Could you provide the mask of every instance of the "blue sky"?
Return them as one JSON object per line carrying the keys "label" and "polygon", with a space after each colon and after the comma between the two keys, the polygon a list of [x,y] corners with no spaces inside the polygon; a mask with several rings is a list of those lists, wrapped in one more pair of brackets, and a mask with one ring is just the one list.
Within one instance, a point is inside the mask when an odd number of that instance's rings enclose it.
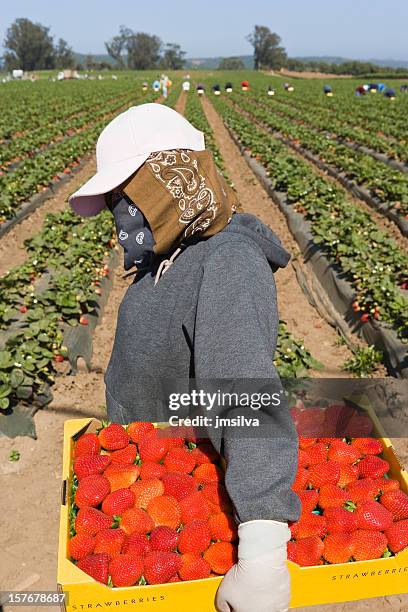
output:
{"label": "blue sky", "polygon": [[55,37],[62,37],[78,52],[105,53],[104,42],[117,33],[121,23],[134,30],[157,34],[165,42],[178,42],[189,56],[221,56],[250,54],[253,50],[245,38],[255,24],[266,25],[279,34],[290,56],[303,55],[338,55],[363,59],[374,58],[391,58],[408,60],[407,24],[408,20],[408,0],[206,0],[199,2],[192,0],[74,0],[64,3],[53,0],[12,0],[1,5],[0,40],[1,45],[7,28],[16,17],[25,17],[48,26]]}

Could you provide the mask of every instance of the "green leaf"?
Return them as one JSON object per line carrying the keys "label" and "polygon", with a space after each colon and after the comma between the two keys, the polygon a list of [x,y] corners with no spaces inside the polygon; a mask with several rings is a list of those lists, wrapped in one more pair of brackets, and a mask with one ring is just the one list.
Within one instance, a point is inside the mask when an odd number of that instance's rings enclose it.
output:
{"label": "green leaf", "polygon": [[24,374],[21,370],[17,369],[13,369],[10,375],[10,383],[13,388],[15,388],[22,384],[24,380]]}

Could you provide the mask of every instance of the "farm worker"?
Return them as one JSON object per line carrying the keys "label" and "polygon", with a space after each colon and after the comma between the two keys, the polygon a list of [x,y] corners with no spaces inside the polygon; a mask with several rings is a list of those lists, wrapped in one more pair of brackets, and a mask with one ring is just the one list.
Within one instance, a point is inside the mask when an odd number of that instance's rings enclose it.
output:
{"label": "farm worker", "polygon": [[360,96],[365,95],[366,91],[364,87],[364,86],[361,86],[361,85],[356,88],[355,93],[356,96]]}
{"label": "farm worker", "polygon": [[323,91],[326,96],[331,96],[333,95],[331,86],[329,85],[324,85]]}
{"label": "farm worker", "polygon": [[[204,135],[173,109],[154,103],[132,107],[115,117],[102,131],[96,145],[97,173],[68,199],[74,211],[83,216],[92,216],[108,208],[114,217],[119,244],[124,247],[124,268],[136,274],[120,305],[113,349],[105,376],[108,418],[115,422],[169,420],[169,406],[161,404],[159,391],[162,381],[175,380],[182,389],[189,389],[191,379],[207,385],[233,381],[234,390],[244,384],[246,389],[261,378],[268,389],[281,384],[273,363],[279,320],[273,272],[287,265],[289,256],[274,233],[253,215],[235,212],[239,204],[235,195],[215,165],[210,151],[205,148]],[[280,612],[288,610],[290,591],[286,544],[291,537],[288,522],[300,518],[300,500],[291,489],[297,470],[297,434],[286,403],[277,407],[261,407],[255,411],[263,427],[255,433],[246,428],[245,434],[233,427],[207,427],[207,435],[226,460],[225,483],[234,506],[234,514],[238,527],[238,563],[227,572],[217,592],[216,603],[220,612]],[[226,414],[255,414],[241,399]],[[220,414],[218,405],[210,412],[213,418]]]}
{"label": "farm worker", "polygon": [[400,92],[402,93],[406,93],[408,90],[408,85],[401,85],[400,88]]}
{"label": "farm worker", "polygon": [[161,85],[160,80],[157,78],[156,78],[152,85],[153,89],[156,93],[160,91]]}
{"label": "farm worker", "polygon": [[249,88],[249,82],[247,80],[243,80],[241,83],[241,87],[242,91],[247,91]]}
{"label": "farm worker", "polygon": [[190,91],[190,87],[191,85],[189,80],[185,80],[182,85],[183,91],[187,91],[186,92]]}
{"label": "farm worker", "polygon": [[162,93],[164,98],[167,98],[168,90],[168,83],[166,79],[164,79],[162,85]]}
{"label": "farm worker", "polygon": [[205,89],[204,85],[200,84],[198,84],[196,90],[198,95],[203,95],[205,91]]}
{"label": "farm worker", "polygon": [[221,94],[220,86],[217,84],[215,84],[212,88],[214,95],[218,95],[217,96]]}
{"label": "farm worker", "polygon": [[369,89],[371,93],[377,93],[378,87],[379,86],[375,83],[370,83],[369,85]]}
{"label": "farm worker", "polygon": [[147,91],[148,89],[148,84],[145,80],[142,85],[142,89],[143,91]]}
{"label": "farm worker", "polygon": [[270,85],[269,84],[267,92],[269,96],[274,96],[275,94],[275,89]]}
{"label": "farm worker", "polygon": [[383,83],[379,83],[378,86],[378,90],[379,92],[383,92],[385,89],[385,84]]}
{"label": "farm worker", "polygon": [[227,93],[231,93],[233,89],[233,86],[231,82],[227,82],[225,86],[225,90]]}
{"label": "farm worker", "polygon": [[396,94],[395,89],[391,88],[387,88],[384,94],[384,96],[391,100],[395,100],[395,98]]}

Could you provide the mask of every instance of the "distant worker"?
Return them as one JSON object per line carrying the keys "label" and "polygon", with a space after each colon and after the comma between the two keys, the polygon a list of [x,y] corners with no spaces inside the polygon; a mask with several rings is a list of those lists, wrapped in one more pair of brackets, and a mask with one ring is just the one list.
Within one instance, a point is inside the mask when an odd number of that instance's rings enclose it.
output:
{"label": "distant worker", "polygon": [[214,95],[215,95],[219,96],[221,93],[220,86],[217,84],[215,84],[212,88]]}
{"label": "distant worker", "polygon": [[270,85],[269,84],[267,92],[269,96],[274,96],[275,94],[275,89]]}
{"label": "distant worker", "polygon": [[383,83],[378,83],[377,87],[379,92],[383,92],[385,89],[385,84]]}
{"label": "distant worker", "polygon": [[249,88],[249,82],[247,80],[243,80],[241,83],[241,87],[242,91],[247,91]]}
{"label": "distant worker", "polygon": [[407,93],[408,89],[408,85],[405,84],[400,86],[400,92],[403,93]]}
{"label": "distant worker", "polygon": [[160,85],[160,80],[157,78],[156,78],[152,85],[154,92],[156,92],[156,93],[160,91],[161,83]]}
{"label": "distant worker", "polygon": [[227,93],[231,93],[233,89],[233,86],[231,82],[227,82],[225,86],[225,90]]}
{"label": "distant worker", "polygon": [[391,100],[395,100],[396,94],[395,89],[391,88],[387,88],[384,94],[384,96]]}
{"label": "distant worker", "polygon": [[323,89],[325,95],[329,97],[333,96],[332,88],[331,86],[326,84]]}
{"label": "distant worker", "polygon": [[196,90],[198,95],[203,95],[205,91],[205,89],[204,85],[200,84],[198,84]]}
{"label": "distant worker", "polygon": [[191,84],[189,80],[185,80],[182,85],[182,87],[183,91],[188,92],[190,91]]}
{"label": "distant worker", "polygon": [[368,84],[364,84],[363,87],[365,92],[368,92],[370,89],[370,85]]}
{"label": "distant worker", "polygon": [[377,93],[378,89],[378,87],[377,83],[370,83],[369,86],[370,93]]}
{"label": "distant worker", "polygon": [[363,85],[359,85],[355,90],[355,95],[357,96],[361,96],[365,95],[366,91]]}
{"label": "distant worker", "polygon": [[142,91],[147,91],[148,89],[148,82],[146,81],[145,80],[142,84]]}
{"label": "distant worker", "polygon": [[294,87],[290,84],[289,83],[285,83],[284,85],[284,89],[289,92],[293,92],[294,91]]}

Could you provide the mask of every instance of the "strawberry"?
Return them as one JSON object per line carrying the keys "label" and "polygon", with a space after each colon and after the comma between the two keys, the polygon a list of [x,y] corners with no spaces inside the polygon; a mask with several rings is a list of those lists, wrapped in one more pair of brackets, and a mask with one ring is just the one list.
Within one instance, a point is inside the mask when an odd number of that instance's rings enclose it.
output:
{"label": "strawberry", "polygon": [[380,454],[383,450],[383,445],[381,441],[375,438],[354,438],[351,443],[352,446],[356,448],[364,455],[376,455]]}
{"label": "strawberry", "polygon": [[298,565],[305,566],[322,565],[323,563],[321,558],[324,550],[324,544],[320,537],[312,536],[300,540],[296,542],[295,560]]}
{"label": "strawberry", "polygon": [[181,522],[185,524],[195,519],[208,520],[210,513],[210,508],[204,496],[201,492],[198,491],[182,499],[179,504],[181,512]]}
{"label": "strawberry", "polygon": [[137,508],[130,508],[124,512],[121,518],[120,522],[120,526],[127,535],[135,533],[144,534],[150,533],[154,527],[154,523],[151,517],[144,510]]}
{"label": "strawberry", "polygon": [[132,464],[135,462],[137,453],[137,448],[135,444],[128,444],[127,446],[121,449],[113,451],[110,455],[111,462],[114,464],[119,464],[123,465]]}
{"label": "strawberry", "polygon": [[108,479],[103,475],[92,475],[82,478],[75,493],[75,503],[80,508],[86,506],[94,507],[100,504],[110,492],[110,484]]}
{"label": "strawberry", "polygon": [[377,493],[378,488],[372,478],[364,478],[351,483],[345,487],[349,495],[349,499],[355,504],[359,503],[364,501],[373,500]]}
{"label": "strawberry", "polygon": [[319,435],[324,435],[323,430],[322,432],[325,416],[324,411],[319,407],[308,407],[308,408],[299,412],[296,417],[296,431],[302,436],[314,436],[319,437]]}
{"label": "strawberry", "polygon": [[295,562],[296,562],[296,553],[297,543],[293,541],[288,541],[287,544],[287,556],[288,560]]}
{"label": "strawberry", "polygon": [[117,423],[112,423],[106,427],[102,428],[99,432],[99,440],[101,445],[104,449],[112,451],[124,448],[129,444],[129,437],[126,431],[123,426]]}
{"label": "strawberry", "polygon": [[159,526],[167,526],[175,529],[180,525],[181,519],[181,510],[178,502],[174,497],[163,495],[162,496],[154,497],[149,503],[147,509],[148,513],[153,520],[156,527]]}
{"label": "strawberry", "polygon": [[180,472],[190,474],[195,467],[195,460],[190,451],[189,451],[184,447],[180,448],[172,448],[167,454],[164,460],[164,465],[168,471],[173,472]]}
{"label": "strawberry", "polygon": [[308,461],[308,465],[310,466],[322,463],[327,461],[327,446],[323,443],[316,443],[303,451],[307,455]]}
{"label": "strawberry", "polygon": [[355,414],[355,410],[349,406],[341,405],[330,405],[325,410],[324,430],[326,435],[334,435],[339,438],[344,436],[344,434],[347,424]]}
{"label": "strawberry", "polygon": [[197,490],[197,484],[193,477],[187,474],[179,472],[170,472],[163,475],[162,480],[165,495],[169,495],[175,497],[179,501],[193,493]]}
{"label": "strawberry", "polygon": [[190,452],[195,461],[196,465],[200,465],[204,463],[217,463],[220,457],[218,453],[215,449],[211,444],[207,443],[208,444],[200,444]]}
{"label": "strawberry", "polygon": [[79,482],[83,478],[87,476],[102,474],[111,461],[110,457],[106,455],[102,455],[84,454],[77,458],[74,462],[73,468]]}
{"label": "strawberry", "polygon": [[356,462],[361,456],[360,451],[355,447],[341,440],[338,440],[330,445],[327,456],[329,460],[336,461],[340,464],[352,464]]}
{"label": "strawberry", "polygon": [[338,532],[326,536],[324,540],[324,548],[323,557],[330,563],[343,563],[348,562],[353,555],[355,547],[355,542],[352,533],[344,532]]}
{"label": "strawberry", "polygon": [[223,485],[219,483],[209,483],[204,485],[201,491],[202,494],[205,498],[210,507],[211,513],[227,512],[227,513],[232,511],[231,501],[227,492],[227,491]]}
{"label": "strawberry", "polygon": [[307,450],[309,449],[304,450],[300,448],[298,448],[298,463],[297,461],[298,468],[307,468],[309,465],[309,456]]}
{"label": "strawberry", "polygon": [[392,490],[384,493],[380,498],[380,502],[392,515],[394,521],[400,521],[408,518],[408,497],[403,491],[399,490]]}
{"label": "strawberry", "polygon": [[122,529],[105,529],[98,532],[95,537],[95,544],[94,553],[104,553],[108,554],[110,560],[117,556],[121,551],[126,539],[126,535]]}
{"label": "strawberry", "polygon": [[104,553],[98,554],[91,554],[79,560],[77,564],[77,567],[93,578],[95,580],[104,584],[108,584],[109,568],[109,559],[108,555]]}
{"label": "strawberry", "polygon": [[327,461],[326,463],[322,463],[312,466],[308,470],[308,481],[312,486],[314,488],[319,488],[325,484],[337,484],[340,477],[340,464],[336,462],[332,461]]}
{"label": "strawberry", "polygon": [[148,433],[155,430],[153,423],[148,422],[131,422],[127,427],[127,433],[131,440],[135,443],[139,443],[142,438]]}
{"label": "strawberry", "polygon": [[174,552],[152,551],[147,554],[144,560],[144,576],[148,584],[162,584],[166,583],[181,569],[182,561],[180,555]]}
{"label": "strawberry", "polygon": [[315,444],[317,440],[317,438],[308,438],[303,436],[299,436],[299,448],[305,450]]}
{"label": "strawberry", "polygon": [[95,543],[95,538],[91,536],[86,533],[78,533],[69,540],[69,551],[70,557],[76,561],[92,553],[94,549]]}
{"label": "strawberry", "polygon": [[111,492],[115,491],[119,489],[128,488],[135,482],[139,475],[140,471],[140,467],[136,465],[127,465],[111,464],[105,469],[104,476],[110,481]]}
{"label": "strawberry", "polygon": [[166,526],[161,526],[154,528],[150,535],[150,545],[153,550],[159,550],[167,552],[175,550],[177,547],[179,536],[178,532],[174,529]]}
{"label": "strawberry", "polygon": [[383,477],[387,473],[390,468],[389,463],[379,457],[372,455],[367,455],[358,463],[359,473],[359,478],[378,478]]}
{"label": "strawberry", "polygon": [[344,431],[344,437],[348,437],[350,438],[368,436],[372,433],[373,428],[373,424],[369,416],[355,414],[349,421]]}
{"label": "strawberry", "polygon": [[207,578],[210,576],[211,568],[209,564],[201,555],[193,553],[186,553],[181,556],[182,563],[181,567],[179,571],[179,575],[182,580],[195,580]]}
{"label": "strawberry", "polygon": [[138,444],[139,448],[139,455],[143,462],[147,461],[160,462],[165,456],[169,448],[169,443],[167,438],[157,436],[156,430],[145,435]]}
{"label": "strawberry", "polygon": [[316,536],[321,537],[325,535],[327,528],[326,520],[325,516],[310,513],[300,517],[300,520],[292,524],[290,528],[292,536],[299,540],[306,537]]}
{"label": "strawberry", "polygon": [[298,492],[297,494],[301,503],[302,513],[303,514],[311,513],[318,504],[319,495],[318,491],[312,489],[310,490],[303,490]]}
{"label": "strawberry", "polygon": [[113,516],[121,516],[124,511],[134,506],[135,502],[135,495],[131,490],[127,489],[118,489],[108,495],[104,500],[102,504],[102,510],[105,514]]}
{"label": "strawberry", "polygon": [[111,560],[109,567],[109,572],[114,587],[127,587],[135,585],[143,574],[144,567],[143,560],[130,554],[120,554]]}
{"label": "strawberry", "polygon": [[221,482],[223,479],[223,473],[219,467],[213,464],[205,463],[200,465],[194,470],[193,475],[198,484],[202,485],[207,484],[211,482]]}
{"label": "strawberry", "polygon": [[325,484],[320,488],[319,497],[319,506],[324,509],[331,507],[342,507],[349,499],[348,493],[336,485],[330,484]]}
{"label": "strawberry", "polygon": [[77,533],[82,533],[94,536],[102,529],[110,528],[113,522],[112,517],[107,515],[100,511],[92,507],[83,507],[78,512],[75,522],[75,529]]}
{"label": "strawberry", "polygon": [[210,516],[208,523],[210,529],[211,535],[212,540],[232,541],[236,540],[237,536],[237,526],[232,516],[221,511],[220,513]]}
{"label": "strawberry", "polygon": [[302,491],[302,490],[306,489],[307,484],[309,481],[309,473],[308,469],[304,468],[299,468],[297,472],[293,483],[292,486],[293,491],[298,492]]}
{"label": "strawberry", "polygon": [[360,503],[355,512],[359,529],[368,530],[380,530],[382,531],[390,527],[393,521],[392,514],[383,505],[373,500]]}
{"label": "strawberry", "polygon": [[141,508],[147,510],[148,505],[151,500],[155,497],[163,495],[164,491],[164,486],[162,481],[158,479],[151,479],[153,480],[138,481],[133,484],[130,489],[134,493],[135,499],[135,507]]}
{"label": "strawberry", "polygon": [[390,491],[394,491],[399,490],[400,486],[399,481],[395,479],[388,478],[382,477],[383,478],[374,479],[374,483],[377,488],[377,493],[380,494]]}
{"label": "strawberry", "polygon": [[338,486],[343,487],[357,480],[359,471],[358,469],[358,465],[354,465],[340,464],[340,478],[339,476]]}
{"label": "strawberry", "polygon": [[166,468],[162,464],[149,461],[147,461],[142,463],[140,470],[140,478],[143,480],[156,479],[156,478],[160,479],[166,472]]}
{"label": "strawberry", "polygon": [[90,454],[93,455],[99,455],[101,447],[98,436],[94,433],[85,433],[80,436],[77,440],[75,444],[74,451],[74,458],[76,459],[81,456]]}
{"label": "strawberry", "polygon": [[359,529],[353,532],[354,548],[353,558],[357,561],[368,560],[381,558],[385,551],[387,546],[387,538],[381,531]]}
{"label": "strawberry", "polygon": [[344,508],[338,507],[330,507],[324,510],[324,516],[326,519],[327,533],[351,532],[357,530],[357,518],[355,513]]}
{"label": "strawberry", "polygon": [[235,548],[230,542],[217,542],[210,545],[203,555],[204,559],[209,563],[212,571],[216,574],[225,574],[237,561],[237,553]]}
{"label": "strawberry", "polygon": [[385,535],[388,541],[388,546],[391,551],[395,554],[402,550],[408,546],[408,518],[400,521],[395,522],[385,531]]}
{"label": "strawberry", "polygon": [[122,554],[130,554],[137,557],[142,558],[151,550],[151,544],[146,535],[134,532],[127,537],[122,549]]}
{"label": "strawberry", "polygon": [[185,440],[183,435],[181,435],[182,431],[182,427],[174,426],[169,426],[164,428],[160,428],[158,434],[159,436],[167,439],[168,443],[168,447],[170,451],[170,449],[182,447],[185,448],[184,444]]}
{"label": "strawberry", "polygon": [[176,575],[175,575],[171,578],[168,580],[168,583],[181,582],[181,579],[177,573]]}
{"label": "strawberry", "polygon": [[210,544],[211,540],[211,532],[208,523],[205,521],[199,520],[195,520],[183,527],[179,534],[178,547],[179,552],[183,554],[188,552],[200,554],[206,550]]}

